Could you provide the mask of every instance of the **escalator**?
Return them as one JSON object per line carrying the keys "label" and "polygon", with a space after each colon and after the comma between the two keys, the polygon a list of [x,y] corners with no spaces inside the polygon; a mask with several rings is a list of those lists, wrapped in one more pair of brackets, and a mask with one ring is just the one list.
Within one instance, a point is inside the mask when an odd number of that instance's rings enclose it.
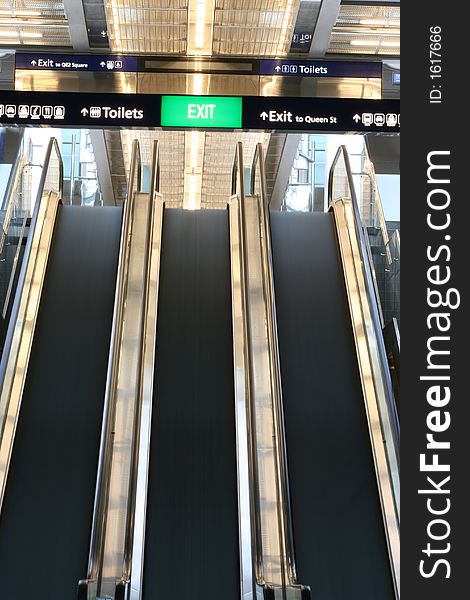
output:
{"label": "escalator", "polygon": [[[12,434],[8,473],[2,468],[3,491],[0,521],[0,575],[2,582],[2,597],[17,600],[26,597],[56,600],[75,597],[78,578],[86,569],[86,564],[103,409],[103,404],[121,226],[121,208],[86,208],[58,205],[42,289],[22,397],[18,401],[16,433]],[[4,453],[10,418],[8,413],[4,428],[2,458]],[[11,327],[10,344],[14,352],[15,332]],[[28,270],[23,265],[23,279],[28,279]],[[7,365],[7,355],[1,365]]]}
{"label": "escalator", "polygon": [[[4,377],[0,400],[3,429],[0,456],[7,468],[0,469],[0,566],[6,598],[20,600],[23,596],[53,600],[78,597],[82,600],[113,598],[117,600],[220,600],[310,600],[386,600],[398,598],[396,496],[394,485],[396,437],[384,376],[359,248],[354,245],[354,216],[345,190],[329,215],[277,213],[268,218],[262,148],[258,144],[252,169],[250,194],[245,194],[242,144],[238,144],[228,211],[190,211],[166,208],[158,189],[158,143],[154,144],[149,194],[141,190],[140,146],[134,141],[126,209],[57,206],[59,194],[51,192],[35,214],[18,287],[24,290],[16,299],[2,367]],[[34,331],[30,349],[17,330]],[[10,375],[14,370],[27,373],[22,384]]]}
{"label": "escalator", "polygon": [[321,600],[341,600],[347,598],[360,600],[393,599],[399,597],[398,463],[397,452],[399,429],[371,275],[368,271],[367,257],[347,152],[342,146],[338,152],[330,176],[330,213],[272,213],[270,217],[284,414],[295,559],[298,579],[311,588],[312,597]]}
{"label": "escalator", "polygon": [[143,600],[158,598],[177,600],[188,597],[199,600],[239,600],[238,520],[231,308],[228,211],[190,211],[167,209],[164,215],[151,437],[143,589]]}
{"label": "escalator", "polygon": [[[127,301],[118,298],[115,311],[120,328],[112,337],[99,465],[87,577],[79,583],[79,598],[112,597],[118,600],[131,598],[177,600],[186,596],[197,600],[240,599],[240,581],[235,407],[234,388],[229,219],[228,211],[190,211],[164,208],[163,198],[158,192],[158,146],[156,142],[153,153],[150,193],[135,194],[135,208],[126,207],[136,228],[128,260]],[[141,178],[139,166],[131,170],[129,189]],[[140,165],[139,145],[134,141],[132,162]]]}
{"label": "escalator", "polygon": [[[384,375],[366,307],[358,302],[365,284],[358,270],[357,249],[343,247],[353,232],[338,212],[324,215],[279,213],[271,216],[271,236],[266,209],[262,147],[258,145],[252,169],[251,194],[245,195],[242,145],[238,143],[228,212],[165,210],[154,246],[160,249],[160,269],[152,283],[158,285],[158,317],[146,327],[155,330],[154,342],[143,347],[142,363],[153,367],[151,380],[140,387],[152,396],[139,398],[134,460],[127,516],[129,538],[124,547],[123,574],[115,591],[116,600],[192,597],[198,599],[331,600],[390,600],[398,598],[396,496],[392,482],[396,445],[389,433],[387,394],[380,381]],[[364,336],[358,349],[357,335]]]}
{"label": "escalator", "polygon": [[362,600],[393,599],[394,595],[367,423],[347,300],[332,214],[271,213],[271,224],[285,418],[294,532],[298,577],[302,582],[311,586],[313,598],[320,600],[341,600],[345,598]]}

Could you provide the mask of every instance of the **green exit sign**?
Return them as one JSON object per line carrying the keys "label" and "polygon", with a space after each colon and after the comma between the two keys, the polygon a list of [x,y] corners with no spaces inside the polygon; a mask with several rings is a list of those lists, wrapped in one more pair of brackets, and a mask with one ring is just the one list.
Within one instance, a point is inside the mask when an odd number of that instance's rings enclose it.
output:
{"label": "green exit sign", "polygon": [[161,125],[171,127],[204,128],[242,128],[242,97],[192,96],[162,96],[161,107]]}

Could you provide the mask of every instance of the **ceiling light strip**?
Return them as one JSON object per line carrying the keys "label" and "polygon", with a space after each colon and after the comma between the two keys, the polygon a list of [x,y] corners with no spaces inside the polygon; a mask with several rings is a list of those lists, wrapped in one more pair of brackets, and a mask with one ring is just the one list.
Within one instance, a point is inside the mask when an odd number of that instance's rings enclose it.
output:
{"label": "ceiling light strip", "polygon": [[394,19],[360,19],[359,22],[360,25],[375,26],[396,27],[400,27],[400,20]]}
{"label": "ceiling light strip", "polygon": [[400,40],[380,40],[376,39],[370,40],[360,39],[358,40],[352,40],[348,43],[353,46],[359,46],[372,47],[376,46],[389,47],[400,47]]}
{"label": "ceiling light strip", "polygon": [[47,29],[56,28],[64,28],[68,27],[68,23],[64,19],[58,20],[44,20],[46,19],[21,21],[14,19],[2,20],[0,17],[0,27],[16,27],[39,28]]}
{"label": "ceiling light strip", "polygon": [[213,35],[214,23],[215,0],[189,0],[188,5],[188,29],[187,54],[197,56],[208,55],[212,54]]}
{"label": "ceiling light strip", "polygon": [[29,10],[17,8],[13,8],[11,9],[0,9],[0,16],[5,16],[14,18],[35,17],[42,17],[42,12],[35,10]]}
{"label": "ceiling light strip", "polygon": [[39,32],[12,31],[10,30],[4,31],[0,29],[0,38],[16,38],[21,37],[27,39],[39,39],[43,37],[43,33]]}

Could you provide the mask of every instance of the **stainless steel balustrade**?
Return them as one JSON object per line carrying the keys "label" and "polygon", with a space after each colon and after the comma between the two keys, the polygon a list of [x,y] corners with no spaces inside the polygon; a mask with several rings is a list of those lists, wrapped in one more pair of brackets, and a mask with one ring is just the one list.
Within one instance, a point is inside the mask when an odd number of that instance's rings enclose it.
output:
{"label": "stainless steel balustrade", "polygon": [[10,303],[11,295],[13,290],[17,268],[20,261],[20,255],[23,242],[26,232],[27,218],[24,214],[22,221],[21,228],[18,237],[18,241],[10,275],[6,292],[3,306],[2,315],[3,319],[7,318]]}
{"label": "stainless steel balustrade", "polygon": [[97,476],[88,565],[87,577],[79,582],[78,595],[80,599],[94,600],[97,596],[101,582],[110,481],[115,417],[119,358],[121,354],[123,315],[127,292],[132,224],[134,212],[135,196],[133,192],[140,187],[140,153],[138,144],[135,140],[132,150],[131,168],[128,191],[128,197],[124,207],[119,255],[113,318],[104,407],[103,420]]}
{"label": "stainless steel balustrade", "polygon": [[146,456],[150,436],[149,427],[152,403],[154,350],[155,342],[163,201],[158,192],[158,143],[154,145],[151,194],[141,192],[141,169],[139,144],[134,140],[128,198],[124,212],[106,392],[87,578],[79,582],[79,599],[94,600],[99,597],[128,599],[132,586],[132,598],[139,598],[141,591],[140,578],[143,567],[143,550],[145,527],[146,471]]}
{"label": "stainless steel balustrade", "polygon": [[367,232],[367,230],[364,226],[364,236],[365,248],[367,255],[369,265],[370,265],[372,281],[376,305],[381,326],[382,330],[385,324],[380,296],[376,272],[374,264],[373,259],[372,251],[370,241]]}
{"label": "stainless steel balustrade", "polygon": [[48,145],[36,202],[31,221],[31,232],[26,247],[0,368],[0,508],[0,512],[3,502],[11,457],[34,334],[58,207],[62,196],[63,166],[59,147],[55,138],[51,138]]}
{"label": "stainless steel balustrade", "polygon": [[260,504],[257,492],[258,472],[257,468],[254,412],[252,407],[253,395],[250,372],[250,339],[249,316],[246,308],[248,301],[246,290],[246,262],[243,258],[246,242],[241,225],[241,214],[244,203],[243,151],[242,144],[237,144],[236,153],[232,174],[232,195],[229,204],[231,255],[231,271],[234,369],[234,381],[236,413],[237,465],[241,582],[241,599],[254,600],[262,597],[263,570],[262,557],[260,545],[261,541]]}
{"label": "stainless steel balustrade", "polygon": [[[262,223],[263,259],[266,301],[268,310],[268,318],[267,322],[270,350],[269,354],[271,363],[271,381],[273,392],[274,412],[277,446],[277,483],[279,487],[278,494],[280,505],[281,528],[286,559],[286,566],[288,579],[287,586],[299,592],[295,559],[291,504],[290,497],[284,417],[278,335],[274,283],[271,238],[269,219],[269,204],[267,196],[262,143],[258,143],[254,155],[251,174],[251,194],[258,197]],[[308,598],[308,589],[304,586],[299,586],[304,598]],[[259,194],[255,193],[259,185]],[[291,594],[292,599],[296,595]]]}
{"label": "stainless steel balustrade", "polygon": [[[234,361],[237,437],[237,449],[242,599],[267,598],[289,600],[310,598],[309,588],[297,584],[291,519],[277,334],[268,207],[265,185],[262,145],[257,146],[252,169],[251,194],[245,197],[243,170],[243,146],[238,143],[232,176],[232,196],[230,202],[230,224],[232,267],[232,302],[234,333]],[[259,172],[259,194],[255,184]]]}
{"label": "stainless steel balustrade", "polygon": [[[25,183],[26,168],[35,166],[43,169],[43,165],[34,165],[30,163],[21,146],[11,171],[3,200],[2,211],[2,221],[0,233],[0,255],[4,254],[2,260],[7,268],[3,274],[4,282],[2,301],[2,317],[7,320],[11,306],[10,302],[20,261],[20,254],[30,215],[30,210],[25,208],[25,200],[34,211],[34,204],[29,196],[32,192],[27,182]],[[57,186],[58,177],[64,177],[58,173],[58,166],[53,163],[54,158],[53,154],[47,167],[48,171],[41,184],[46,189],[52,189]],[[16,251],[11,264],[11,269],[8,273],[10,265],[6,258],[9,232],[10,228],[18,230],[18,241]],[[61,202],[63,202],[63,193],[61,193]],[[12,218],[16,223],[12,224]],[[20,219],[20,225],[16,222]]]}
{"label": "stainless steel balustrade", "polygon": [[329,185],[329,205],[334,217],[344,274],[363,392],[378,486],[396,596],[400,598],[399,519],[399,460],[398,456],[399,426],[385,350],[380,320],[374,293],[372,276],[349,160],[346,148],[342,145],[338,150],[330,172]]}
{"label": "stainless steel balustrade", "polygon": [[141,337],[138,394],[134,417],[134,428],[132,444],[132,459],[129,483],[129,495],[126,522],[126,531],[122,575],[116,587],[115,600],[141,600],[143,587],[144,551],[145,544],[146,512],[152,408],[155,353],[161,249],[164,202],[159,190],[159,148],[156,140],[153,149],[151,184],[148,207],[149,213],[148,220],[146,268],[144,286],[144,307],[141,323]]}
{"label": "stainless steel balustrade", "polygon": [[[369,182],[366,198],[361,197],[361,202],[359,208],[361,214],[361,218],[364,228],[372,227],[381,231],[384,246],[386,250],[387,262],[390,266],[392,260],[389,249],[389,237],[384,214],[383,207],[379,191],[374,167],[368,155],[365,150],[366,170],[358,172],[352,174],[367,178]],[[368,215],[365,209],[365,203],[368,198]]]}
{"label": "stainless steel balustrade", "polygon": [[[354,176],[367,177],[368,184],[361,182],[357,191],[359,208],[362,219],[362,224],[365,233],[364,237],[369,255],[369,261],[376,293],[378,307],[383,327],[387,324],[384,319],[381,302],[386,300],[385,295],[380,300],[376,274],[377,268],[373,263],[368,228],[372,227],[379,231],[382,242],[385,264],[381,275],[385,278],[385,290],[391,284],[399,271],[400,265],[399,230],[394,230],[392,234],[389,234],[385,217],[374,165],[370,159],[366,147],[363,152],[363,170],[359,173],[353,172]],[[391,314],[386,314],[387,322],[390,318]]]}
{"label": "stainless steel balustrade", "polygon": [[[18,205],[20,204],[24,169],[28,165],[27,158],[20,149],[14,165],[11,171],[5,192],[2,213],[4,212],[0,232],[0,255],[4,252],[12,218],[18,210]],[[22,217],[21,229],[19,233],[17,249],[14,256],[10,273],[4,271],[5,282],[8,277],[8,283],[3,300],[2,318],[6,319],[20,255],[21,247],[26,229],[26,224],[27,218],[25,213]],[[5,256],[2,260],[6,263],[6,252]]]}
{"label": "stainless steel balustrade", "polygon": [[0,237],[0,253],[2,252],[14,210],[20,191],[22,181],[22,177],[24,169],[27,164],[27,159],[24,154],[20,154],[16,160],[8,181],[7,187],[5,191],[5,199],[6,201],[5,212],[1,226]]}
{"label": "stainless steel balustrade", "polygon": [[12,189],[15,187],[14,181],[17,177],[17,173],[21,174],[21,169],[18,168],[20,160],[26,158],[24,154],[24,129],[20,128],[19,131],[19,135],[17,143],[18,149],[16,154],[15,161],[10,170],[8,178],[7,185],[4,191],[3,197],[0,197],[0,213],[7,212],[8,203],[10,202]]}

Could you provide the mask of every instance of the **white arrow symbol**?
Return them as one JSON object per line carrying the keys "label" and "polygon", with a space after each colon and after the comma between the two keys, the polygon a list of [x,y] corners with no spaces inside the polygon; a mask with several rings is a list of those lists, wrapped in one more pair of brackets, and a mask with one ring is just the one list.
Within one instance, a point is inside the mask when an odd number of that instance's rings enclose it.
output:
{"label": "white arrow symbol", "polygon": [[104,67],[106,64],[103,60],[100,64],[101,67]]}
{"label": "white arrow symbol", "polygon": [[353,118],[353,121],[354,119],[356,123],[360,121],[361,119],[361,117],[357,114],[355,114]]}
{"label": "white arrow symbol", "polygon": [[278,64],[275,68],[275,70],[279,72],[281,69],[281,68]]}
{"label": "white arrow symbol", "polygon": [[268,119],[268,114],[266,112],[263,112],[263,114],[262,112],[260,116],[264,121],[267,117]]}
{"label": "white arrow symbol", "polygon": [[32,60],[31,63],[32,66],[36,66],[37,62],[34,60]]}
{"label": "white arrow symbol", "polygon": [[89,111],[87,110],[89,109],[84,108],[81,110],[81,114],[84,116],[87,116]]}

